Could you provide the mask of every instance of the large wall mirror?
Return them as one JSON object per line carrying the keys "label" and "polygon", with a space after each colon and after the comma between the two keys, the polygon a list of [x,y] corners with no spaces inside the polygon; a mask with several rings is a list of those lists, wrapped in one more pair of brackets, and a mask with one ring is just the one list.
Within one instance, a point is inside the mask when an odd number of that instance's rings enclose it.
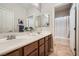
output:
{"label": "large wall mirror", "polygon": [[39,27],[48,27],[49,25],[49,15],[47,14],[43,14],[39,15],[40,13],[39,9],[37,9],[34,5],[29,3],[30,4],[19,4],[15,3],[17,4],[13,4],[3,3],[5,4],[0,4],[0,33],[4,33],[17,32],[24,32],[32,30],[34,30]]}
{"label": "large wall mirror", "polygon": [[35,23],[34,19],[33,14],[32,16],[28,16],[27,19],[26,23],[27,21],[27,26],[25,27],[25,31],[31,31],[35,29],[34,21]]}
{"label": "large wall mirror", "polygon": [[42,14],[38,16],[36,16],[35,21],[36,25],[34,26],[41,27],[48,27],[49,25],[49,15],[47,14]]}
{"label": "large wall mirror", "polygon": [[47,14],[41,14],[35,17],[35,27],[36,31],[39,31],[37,32],[41,31],[45,30],[43,31],[48,30],[50,29],[48,29],[49,27],[49,15]]}
{"label": "large wall mirror", "polygon": [[14,31],[13,26],[14,28],[14,15],[12,11],[4,8],[0,8],[0,33],[1,33],[5,32],[3,33],[8,32],[13,32]]}

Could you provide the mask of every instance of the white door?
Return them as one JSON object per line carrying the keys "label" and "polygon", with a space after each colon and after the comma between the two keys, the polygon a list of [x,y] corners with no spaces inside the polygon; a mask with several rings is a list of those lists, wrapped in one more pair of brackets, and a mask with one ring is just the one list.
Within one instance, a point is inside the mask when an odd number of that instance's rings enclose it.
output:
{"label": "white door", "polygon": [[73,4],[70,11],[70,48],[71,48],[73,53],[74,53],[75,43],[75,29],[74,31],[75,25],[75,4]]}

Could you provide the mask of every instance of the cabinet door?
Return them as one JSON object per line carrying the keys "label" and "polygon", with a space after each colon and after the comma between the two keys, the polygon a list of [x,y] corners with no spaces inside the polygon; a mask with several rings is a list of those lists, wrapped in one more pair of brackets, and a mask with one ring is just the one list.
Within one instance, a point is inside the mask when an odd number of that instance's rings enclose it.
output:
{"label": "cabinet door", "polygon": [[38,56],[38,49],[36,50],[29,55],[30,56]]}
{"label": "cabinet door", "polygon": [[22,56],[22,49],[20,49],[22,48],[18,49],[7,54],[5,55],[8,56]]}
{"label": "cabinet door", "polygon": [[50,53],[51,45],[51,38],[49,38],[48,43],[48,50]]}
{"label": "cabinet door", "polygon": [[49,53],[48,48],[48,41],[46,41],[45,44],[45,56],[48,56]]}
{"label": "cabinet door", "polygon": [[53,39],[52,35],[49,35],[48,46],[49,44],[48,49],[49,47],[49,53],[51,48],[53,49]]}
{"label": "cabinet door", "polygon": [[44,38],[43,38],[39,40],[39,45],[40,47],[43,43],[44,45]]}
{"label": "cabinet door", "polygon": [[44,56],[44,44],[40,46],[39,49],[39,56]]}
{"label": "cabinet door", "polygon": [[48,41],[49,39],[49,37],[47,35],[45,38],[45,41]]}
{"label": "cabinet door", "polygon": [[38,49],[38,41],[34,42],[24,47],[24,56],[27,56],[37,49]]}

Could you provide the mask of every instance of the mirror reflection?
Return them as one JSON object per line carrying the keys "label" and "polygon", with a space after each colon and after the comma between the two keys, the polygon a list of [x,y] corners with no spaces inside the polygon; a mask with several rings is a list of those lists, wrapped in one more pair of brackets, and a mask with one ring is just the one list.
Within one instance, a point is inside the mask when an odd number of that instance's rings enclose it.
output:
{"label": "mirror reflection", "polygon": [[35,19],[36,25],[37,23],[39,28],[40,26],[43,27],[45,27],[49,26],[49,15],[47,14],[41,14],[43,15],[36,16],[36,21]]}
{"label": "mirror reflection", "polygon": [[49,25],[49,15],[47,14],[41,14],[41,13],[39,9],[39,3],[38,6],[33,5],[35,4],[27,3],[13,3],[15,4],[9,3],[10,4],[6,3],[2,3],[4,4],[0,4],[0,33],[4,33],[15,32],[23,32],[35,30],[36,28],[43,27],[48,27]]}

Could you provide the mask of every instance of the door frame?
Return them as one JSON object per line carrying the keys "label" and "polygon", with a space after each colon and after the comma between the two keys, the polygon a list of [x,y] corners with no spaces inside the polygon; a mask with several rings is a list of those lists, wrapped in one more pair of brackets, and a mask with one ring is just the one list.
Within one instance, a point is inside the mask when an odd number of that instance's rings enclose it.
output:
{"label": "door frame", "polygon": [[77,53],[76,52],[77,49],[75,48],[77,47],[76,44],[76,40],[77,40],[76,36],[77,32],[76,34],[77,30],[77,8],[75,3],[75,29],[74,27],[75,33],[75,47],[74,52],[75,50],[75,57]]}
{"label": "door frame", "polygon": [[[55,25],[56,27],[55,22],[55,17],[56,13],[55,15],[56,10],[55,12],[56,6],[54,9],[54,38],[56,38],[55,35]],[[66,25],[65,23],[66,27],[66,31],[65,34],[66,34],[65,38],[69,38],[67,36],[68,31],[67,33],[67,20],[66,21]],[[66,16],[66,20],[67,18],[69,21],[69,16]],[[58,38],[59,38],[59,37],[58,36]],[[60,38],[61,38],[61,37],[60,36]]]}

